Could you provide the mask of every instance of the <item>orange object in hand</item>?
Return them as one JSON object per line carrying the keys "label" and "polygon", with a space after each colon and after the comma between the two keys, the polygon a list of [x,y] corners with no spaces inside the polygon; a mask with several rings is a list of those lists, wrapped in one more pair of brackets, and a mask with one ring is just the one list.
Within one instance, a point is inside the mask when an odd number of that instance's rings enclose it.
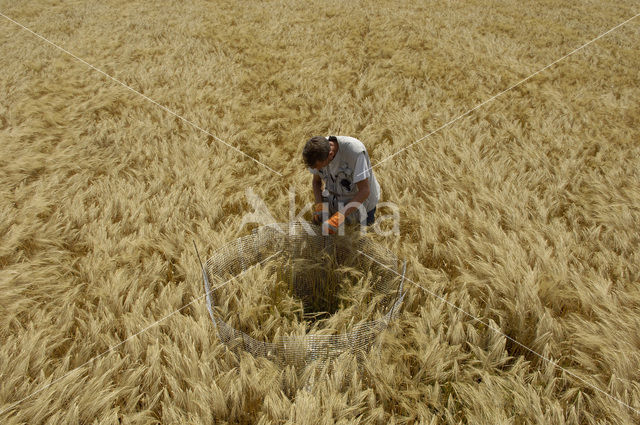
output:
{"label": "orange object in hand", "polygon": [[313,223],[318,224],[320,224],[322,221],[323,203],[316,203],[314,206],[314,210],[312,218]]}
{"label": "orange object in hand", "polygon": [[336,234],[339,228],[345,221],[345,215],[340,212],[336,212],[331,218],[324,223],[323,228],[327,229],[329,234]]}

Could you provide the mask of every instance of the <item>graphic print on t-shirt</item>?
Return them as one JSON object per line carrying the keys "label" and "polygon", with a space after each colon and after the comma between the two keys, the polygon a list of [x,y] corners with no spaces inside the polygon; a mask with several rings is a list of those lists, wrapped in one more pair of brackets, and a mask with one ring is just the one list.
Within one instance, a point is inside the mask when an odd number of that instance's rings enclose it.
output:
{"label": "graphic print on t-shirt", "polygon": [[339,188],[336,192],[342,194],[349,194],[354,191],[354,184],[352,183],[353,173],[353,169],[352,171],[348,164],[349,163],[342,161],[336,175],[336,183]]}

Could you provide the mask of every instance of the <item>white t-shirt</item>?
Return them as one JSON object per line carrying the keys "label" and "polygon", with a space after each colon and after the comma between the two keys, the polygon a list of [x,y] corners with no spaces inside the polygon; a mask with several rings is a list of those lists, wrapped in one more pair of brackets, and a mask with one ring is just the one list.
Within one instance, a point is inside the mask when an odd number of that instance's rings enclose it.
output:
{"label": "white t-shirt", "polygon": [[325,190],[329,192],[329,198],[336,203],[348,204],[358,192],[357,183],[368,178],[369,180],[370,194],[363,204],[367,212],[372,210],[377,204],[379,199],[380,187],[373,173],[369,156],[365,147],[361,141],[352,137],[344,136],[336,136],[338,143],[338,151],[333,159],[327,166],[319,170],[309,168],[310,172],[319,176],[324,180]]}

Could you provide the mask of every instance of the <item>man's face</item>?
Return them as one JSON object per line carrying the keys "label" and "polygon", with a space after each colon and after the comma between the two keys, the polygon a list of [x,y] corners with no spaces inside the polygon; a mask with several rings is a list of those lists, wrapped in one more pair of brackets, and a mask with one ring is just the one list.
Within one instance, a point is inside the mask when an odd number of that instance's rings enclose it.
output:
{"label": "man's face", "polygon": [[317,161],[315,165],[312,168],[316,170],[319,170],[327,166],[335,156],[336,154],[336,150],[335,146],[332,142],[331,144],[331,148],[327,158],[323,161]]}
{"label": "man's face", "polygon": [[330,153],[329,156],[323,161],[317,161],[313,167],[312,168],[316,170],[319,170],[327,166],[331,160],[332,155]]}

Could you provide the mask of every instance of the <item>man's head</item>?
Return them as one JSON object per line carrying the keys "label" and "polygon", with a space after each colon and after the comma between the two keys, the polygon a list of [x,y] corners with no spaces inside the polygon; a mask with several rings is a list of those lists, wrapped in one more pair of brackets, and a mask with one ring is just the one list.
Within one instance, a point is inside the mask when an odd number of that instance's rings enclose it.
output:
{"label": "man's head", "polygon": [[320,169],[327,166],[334,157],[338,149],[338,144],[334,141],[329,141],[329,139],[321,136],[315,136],[307,141],[303,151],[303,158],[306,165],[311,168]]}

